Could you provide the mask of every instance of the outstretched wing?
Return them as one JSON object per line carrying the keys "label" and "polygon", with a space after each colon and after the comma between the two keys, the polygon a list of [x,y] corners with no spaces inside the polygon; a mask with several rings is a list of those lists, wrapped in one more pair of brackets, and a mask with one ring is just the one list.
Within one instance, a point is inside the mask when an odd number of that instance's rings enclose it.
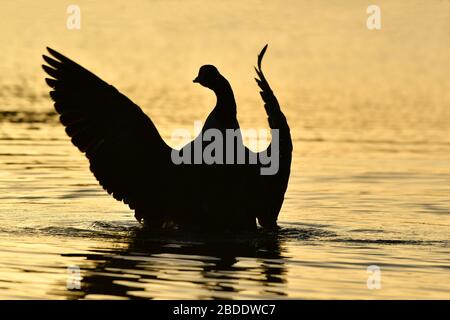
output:
{"label": "outstretched wing", "polygon": [[170,160],[171,148],[165,143],[152,122],[138,106],[112,86],[108,84],[92,73],[68,58],[52,49],[47,48],[52,57],[42,56],[48,65],[43,65],[43,69],[52,78],[46,78],[47,84],[53,89],[50,93],[55,109],[60,115],[60,119],[73,143],[90,160],[90,169],[104,189],[116,199],[129,205],[131,209],[136,209],[136,219],[141,220],[143,211],[156,221],[160,221],[164,210],[156,204],[149,205],[149,203],[163,203],[174,177],[173,166]]}
{"label": "outstretched wing", "polygon": [[[278,215],[284,199],[284,195],[287,188],[290,172],[290,168],[292,157],[292,151],[293,147],[289,127],[285,116],[281,110],[280,105],[262,71],[261,63],[268,46],[267,44],[258,56],[258,62],[255,68],[258,78],[254,78],[261,90],[260,92],[268,118],[268,122],[272,132],[272,141],[266,150],[259,153],[258,158],[259,160],[262,153],[273,156],[271,159],[278,157],[278,167],[275,174],[262,175],[260,174],[258,180],[259,188],[258,192],[261,193],[263,199],[269,199],[261,204],[261,207],[257,215],[259,223],[265,227],[275,227]],[[278,138],[278,143],[274,143],[273,138]],[[259,170],[265,165],[260,164]]]}

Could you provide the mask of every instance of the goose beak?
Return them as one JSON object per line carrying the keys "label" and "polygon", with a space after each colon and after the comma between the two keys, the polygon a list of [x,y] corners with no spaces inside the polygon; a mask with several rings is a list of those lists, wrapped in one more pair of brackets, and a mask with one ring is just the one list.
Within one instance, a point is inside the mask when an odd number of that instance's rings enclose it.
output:
{"label": "goose beak", "polygon": [[194,83],[198,83],[199,81],[199,77],[196,77],[193,81]]}

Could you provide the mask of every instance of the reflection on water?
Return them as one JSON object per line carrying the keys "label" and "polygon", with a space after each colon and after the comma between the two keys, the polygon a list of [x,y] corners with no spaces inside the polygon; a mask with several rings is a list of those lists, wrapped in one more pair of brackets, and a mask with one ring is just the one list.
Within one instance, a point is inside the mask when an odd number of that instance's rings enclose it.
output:
{"label": "reflection on water", "polygon": [[124,250],[92,250],[87,254],[76,255],[72,254],[64,255],[70,257],[82,257],[86,259],[89,266],[92,261],[92,266],[83,269],[82,291],[70,291],[69,297],[83,298],[97,296],[123,298],[193,298],[232,299],[239,294],[255,298],[259,295],[275,298],[285,296],[286,270],[284,266],[285,256],[282,251],[279,237],[275,234],[254,234],[242,235],[238,238],[230,235],[218,238],[217,236],[203,237],[192,235],[167,234],[162,236],[153,235],[149,236],[147,230],[137,230],[130,235],[129,244]]}
{"label": "reflection on water", "polygon": [[[0,297],[7,298],[100,299],[235,299],[334,298],[427,298],[445,297],[448,293],[449,241],[431,241],[396,239],[361,239],[349,239],[330,231],[328,226],[293,223],[283,223],[281,230],[275,233],[262,232],[239,235],[210,235],[167,233],[151,234],[146,230],[124,221],[111,222],[95,222],[89,226],[70,227],[16,228],[14,233],[2,231],[3,235],[9,233],[9,238],[0,238],[0,276]],[[382,290],[368,290],[366,285],[368,265],[380,266],[382,273]],[[352,230],[369,234],[372,230]],[[74,269],[79,270],[79,275],[69,271]],[[74,286],[75,281],[79,281],[79,287]]]}
{"label": "reflection on water", "polygon": [[[68,31],[65,27],[66,7],[57,0],[33,1],[1,2],[0,36],[5,44],[0,54],[0,299],[35,298],[183,298],[300,298],[387,299],[410,298],[450,298],[449,268],[450,264],[450,75],[450,1],[378,0],[382,13],[382,29],[373,33],[365,27],[367,2],[354,0],[331,3],[325,0],[247,1],[201,1],[138,1],[132,6],[122,1],[78,1],[82,11],[82,30]],[[264,109],[252,76],[256,55],[264,44],[269,42],[265,70],[289,120],[294,144],[292,174],[279,221],[282,229],[279,233],[209,237],[194,235],[150,235],[141,230],[129,209],[105,194],[89,171],[87,162],[71,144],[51,107],[40,64],[47,44],[69,55],[114,85],[144,109],[169,143],[173,129],[192,128],[194,120],[204,120],[214,103],[213,94],[191,83],[201,64],[215,63],[233,86],[238,104],[238,117],[243,128],[267,128]],[[382,288],[374,291],[367,288],[368,266],[380,266]],[[81,290],[67,290],[70,266],[80,267]]]}

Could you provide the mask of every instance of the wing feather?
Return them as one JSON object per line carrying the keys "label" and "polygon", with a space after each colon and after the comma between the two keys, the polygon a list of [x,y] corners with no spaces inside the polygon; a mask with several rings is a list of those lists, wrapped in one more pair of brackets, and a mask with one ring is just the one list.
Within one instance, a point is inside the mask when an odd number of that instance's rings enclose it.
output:
{"label": "wing feather", "polygon": [[[278,130],[279,143],[276,151],[273,147],[273,143],[270,144],[267,149],[261,152],[271,155],[275,152],[278,153],[279,161],[279,167],[277,173],[273,175],[259,175],[257,179],[259,188],[258,193],[261,198],[270,200],[260,202],[260,207],[257,213],[257,217],[260,224],[265,227],[275,227],[278,215],[284,199],[284,195],[287,188],[290,172],[290,168],[292,157],[292,151],[293,147],[289,128],[286,117],[281,110],[279,103],[272,90],[262,70],[262,60],[267,49],[267,44],[262,50],[258,56],[257,65],[255,69],[258,78],[255,78],[257,84],[261,90],[260,94],[264,103],[264,107],[268,118],[268,122],[271,130]],[[274,136],[272,131],[272,137]]]}
{"label": "wing feather", "polygon": [[51,56],[44,55],[43,58],[47,65],[43,65],[43,69],[51,77],[44,80],[52,90],[49,94],[54,101],[55,109],[60,116],[60,120],[72,142],[89,159],[90,169],[102,187],[116,199],[127,203],[130,207],[151,212],[144,212],[159,221],[164,209],[157,203],[163,203],[167,196],[169,187],[175,177],[170,159],[171,148],[164,142],[150,118],[146,116],[140,108],[115,88],[78,64],[53,49],[47,48]]}

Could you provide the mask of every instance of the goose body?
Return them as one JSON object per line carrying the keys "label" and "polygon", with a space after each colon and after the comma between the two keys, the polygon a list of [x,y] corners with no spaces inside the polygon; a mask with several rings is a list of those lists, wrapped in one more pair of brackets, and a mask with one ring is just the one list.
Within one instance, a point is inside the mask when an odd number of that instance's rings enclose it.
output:
{"label": "goose body", "polygon": [[[199,136],[179,150],[172,149],[165,143],[152,121],[138,106],[112,86],[78,64],[53,49],[47,48],[51,56],[42,56],[47,64],[42,67],[51,78],[46,78],[46,82],[52,89],[50,93],[55,109],[60,115],[60,119],[73,143],[90,161],[90,169],[103,188],[116,199],[125,203],[134,210],[136,219],[154,228],[171,227],[200,230],[256,230],[256,220],[264,228],[277,228],[277,220],[289,179],[292,148],[289,125],[261,69],[261,62],[267,46],[258,55],[257,82],[260,88],[270,127],[277,130],[279,142],[275,149],[273,141],[265,152],[275,152],[279,160],[279,167],[276,173],[271,175],[261,175],[261,169],[266,165],[261,162],[249,164],[248,159],[259,156],[243,145],[236,116],[236,101],[230,84],[213,65],[205,65],[200,68],[198,76],[194,81],[214,91],[218,101],[206,121]],[[172,154],[182,155],[193,150],[195,145],[201,145],[202,150],[212,146],[202,140],[210,128],[227,137],[225,132],[231,128],[237,133],[233,138],[235,149],[222,148],[223,156],[237,156],[237,147],[245,150],[245,164],[204,163],[200,164],[174,164]],[[190,160],[195,160],[192,152]]]}

